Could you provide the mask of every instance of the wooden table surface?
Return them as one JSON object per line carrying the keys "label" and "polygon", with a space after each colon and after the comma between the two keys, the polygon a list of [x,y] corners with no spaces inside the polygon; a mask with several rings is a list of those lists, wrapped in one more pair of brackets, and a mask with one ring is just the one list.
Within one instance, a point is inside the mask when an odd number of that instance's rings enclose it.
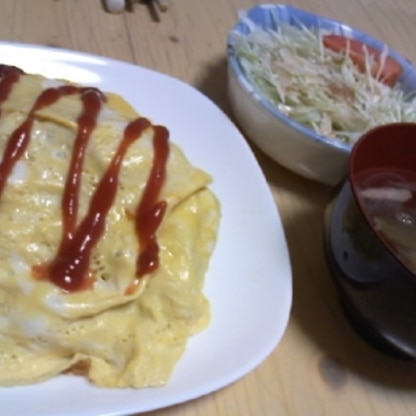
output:
{"label": "wooden table surface", "polygon": [[[416,415],[416,364],[387,356],[367,344],[352,329],[342,313],[326,264],[323,252],[323,212],[329,197],[330,189],[299,177],[280,167],[253,148],[268,181],[283,220],[293,268],[293,305],[287,330],[281,342],[268,359],[246,377],[215,393],[188,403],[152,412],[147,416],[232,416],[239,415],[342,416],[360,415],[371,416]],[[130,12],[115,15],[104,12],[100,0],[1,0],[0,39],[60,47],[102,55],[130,62],[172,75],[198,88],[231,116],[226,94],[226,75],[225,42],[228,30],[235,23],[238,11],[260,3],[254,0],[171,0],[169,11],[155,21],[144,4],[135,4]],[[294,0],[286,3],[342,20],[385,41],[412,61],[416,63],[416,0]]]}

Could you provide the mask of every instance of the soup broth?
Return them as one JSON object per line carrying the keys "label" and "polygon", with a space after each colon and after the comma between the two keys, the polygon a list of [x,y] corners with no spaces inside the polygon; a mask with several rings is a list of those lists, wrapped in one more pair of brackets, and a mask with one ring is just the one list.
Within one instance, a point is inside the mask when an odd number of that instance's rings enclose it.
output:
{"label": "soup broth", "polygon": [[355,195],[359,206],[367,220],[383,242],[401,263],[414,274],[416,274],[416,174],[407,171],[397,170],[389,171],[389,173],[372,170],[361,174],[356,178]]}

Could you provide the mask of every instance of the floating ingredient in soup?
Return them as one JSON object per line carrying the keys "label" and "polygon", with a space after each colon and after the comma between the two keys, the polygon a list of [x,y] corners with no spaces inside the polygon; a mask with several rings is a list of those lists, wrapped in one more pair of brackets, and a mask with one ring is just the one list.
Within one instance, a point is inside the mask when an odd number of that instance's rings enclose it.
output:
{"label": "floating ingredient in soup", "polygon": [[389,200],[403,202],[410,200],[412,197],[412,193],[407,189],[403,189],[392,187],[381,187],[377,188],[368,188],[360,191],[360,197],[363,198],[377,200]]}

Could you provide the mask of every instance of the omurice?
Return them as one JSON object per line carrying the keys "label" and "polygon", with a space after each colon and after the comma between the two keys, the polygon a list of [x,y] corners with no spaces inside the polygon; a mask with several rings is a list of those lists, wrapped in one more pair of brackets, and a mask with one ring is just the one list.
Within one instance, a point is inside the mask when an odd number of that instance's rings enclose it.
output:
{"label": "omurice", "polygon": [[220,203],[209,187],[212,180],[210,175],[192,164],[178,146],[170,140],[168,129],[140,115],[119,95],[67,82],[25,73],[16,67],[0,65],[0,386],[9,386],[36,383],[66,372],[81,374],[97,386],[134,388],[165,385],[186,347],[189,337],[205,328],[210,321],[210,305],[203,293],[204,280],[216,242],[220,218]]}

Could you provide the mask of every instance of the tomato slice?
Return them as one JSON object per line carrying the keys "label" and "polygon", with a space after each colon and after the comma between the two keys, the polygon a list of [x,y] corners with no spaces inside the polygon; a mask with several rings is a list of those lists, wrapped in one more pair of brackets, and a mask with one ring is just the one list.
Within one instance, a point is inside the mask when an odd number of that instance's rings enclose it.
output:
{"label": "tomato slice", "polygon": [[348,52],[350,58],[357,67],[363,72],[365,71],[365,49],[372,58],[373,62],[371,68],[370,68],[372,76],[387,85],[394,86],[403,70],[400,64],[396,60],[389,56],[387,56],[383,64],[381,60],[381,52],[378,50],[357,40],[340,35],[331,34],[323,36],[323,43],[325,47],[335,52],[344,53]]}

